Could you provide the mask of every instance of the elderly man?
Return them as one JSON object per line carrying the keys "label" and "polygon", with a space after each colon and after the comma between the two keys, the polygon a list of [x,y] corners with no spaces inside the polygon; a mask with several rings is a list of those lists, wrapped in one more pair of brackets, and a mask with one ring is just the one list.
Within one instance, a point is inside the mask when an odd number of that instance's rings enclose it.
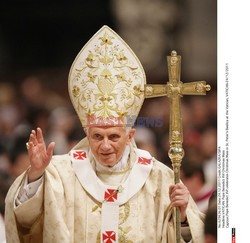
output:
{"label": "elderly man", "polygon": [[147,151],[137,149],[133,139],[135,130],[127,120],[126,115],[137,115],[143,102],[143,89],[145,82],[144,72],[137,58],[131,50],[118,35],[105,25],[83,48],[72,65],[69,77],[69,88],[71,99],[87,135],[68,155],[52,156],[55,143],[50,143],[46,148],[41,129],[33,130],[27,143],[30,163],[30,168],[13,183],[6,200],[6,229],[8,242],[99,242],[111,243],[116,242],[175,242],[174,219],[173,215],[174,207],[180,207],[182,225],[181,230],[183,242],[202,242],[203,227],[202,216],[189,194],[187,188],[182,184],[173,185],[174,179],[172,170],[152,157]]}

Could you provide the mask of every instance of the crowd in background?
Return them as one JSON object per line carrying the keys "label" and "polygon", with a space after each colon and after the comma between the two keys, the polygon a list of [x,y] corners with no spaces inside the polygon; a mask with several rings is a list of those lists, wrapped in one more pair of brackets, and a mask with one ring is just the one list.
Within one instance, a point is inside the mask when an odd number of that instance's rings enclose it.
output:
{"label": "crowd in background", "polygon": [[[16,85],[10,82],[0,82],[0,211],[3,216],[4,212],[4,199],[9,187],[15,178],[23,172],[29,165],[29,161],[26,146],[31,130],[40,127],[42,130],[47,144],[52,141],[56,143],[54,154],[62,154],[66,153],[79,141],[85,136],[84,132],[70,102],[69,97],[59,93],[44,85],[43,81],[37,76],[31,76],[22,80]],[[217,112],[217,104],[216,91],[212,86],[212,90],[205,96],[187,96],[182,99],[182,108],[184,139],[183,145],[185,152],[185,156],[182,163],[181,178],[186,185],[201,211],[206,212],[209,199],[216,187],[216,154],[217,120],[216,116]],[[136,127],[136,134],[135,138],[138,147],[149,151],[155,158],[171,167],[171,162],[168,157],[169,141],[168,143],[169,121],[169,109],[167,96],[162,98],[146,99],[139,115],[141,117],[160,117],[162,120],[162,126],[157,126],[148,124]],[[49,80],[45,83],[49,84]]]}

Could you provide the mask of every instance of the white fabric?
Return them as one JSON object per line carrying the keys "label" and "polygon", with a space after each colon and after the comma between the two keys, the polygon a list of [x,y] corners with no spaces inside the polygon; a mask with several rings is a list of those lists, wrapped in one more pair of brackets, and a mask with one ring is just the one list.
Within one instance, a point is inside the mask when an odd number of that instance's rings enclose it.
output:
{"label": "white fabric", "polygon": [[0,215],[0,243],[6,243],[5,231],[5,227],[3,218],[1,214]]}
{"label": "white fabric", "polygon": [[[43,176],[34,182],[28,184],[27,174],[24,180],[23,188],[21,189],[20,190],[15,202],[16,202],[16,206],[17,206],[31,198],[37,192],[38,188],[43,182]],[[183,238],[187,243],[190,238],[191,236],[190,228],[188,227],[181,227],[181,234]],[[129,154],[126,152],[131,150],[128,146],[128,149],[126,149],[122,159],[118,163],[122,162],[123,160],[122,165],[124,166],[119,165],[120,169],[118,169],[119,172],[123,167],[123,170],[125,165],[124,160],[127,159]],[[2,238],[0,238],[0,243],[5,243],[4,238],[5,240],[4,224],[3,219],[0,219],[0,224],[2,229],[1,231],[0,229]],[[111,222],[111,220],[110,215],[106,213],[107,214],[104,213],[102,217],[108,218],[107,222]],[[113,222],[117,222],[118,218],[116,216],[116,220],[112,220]],[[109,168],[108,169],[109,172],[113,167]],[[102,167],[104,167],[102,166],[99,167],[99,171]],[[107,230],[109,226],[110,225],[107,225]],[[115,171],[118,171],[116,167]],[[98,167],[97,165],[96,168]],[[115,216],[115,211],[114,214]]]}
{"label": "white fabric", "polygon": [[18,206],[22,203],[26,201],[36,194],[37,191],[40,185],[42,184],[43,180],[43,176],[37,180],[28,184],[28,177],[26,174],[24,181],[23,187],[21,188],[15,201],[16,206]]}
{"label": "white fabric", "polygon": [[[103,183],[97,176],[90,163],[82,163],[82,160],[74,159],[74,153],[78,152],[82,152],[84,150],[72,150],[71,153],[72,157],[71,157],[74,170],[81,184],[86,191],[91,194],[94,198],[102,203],[103,199],[104,192],[108,189],[116,190],[118,188],[112,185],[108,186]],[[123,183],[121,185],[124,191],[117,200],[116,203],[120,205],[128,201],[134,194],[140,190],[145,182],[147,177],[148,177],[153,165],[153,162],[146,166],[139,163],[135,163],[129,175],[129,179],[128,179]],[[147,157],[147,159],[151,159],[151,155],[146,151],[138,150],[137,161],[139,158],[139,156]],[[84,152],[87,154],[87,151]]]}
{"label": "white fabric", "polygon": [[[91,165],[89,157],[88,151],[80,150],[71,150],[71,158],[74,169],[77,176],[84,189],[92,196],[102,204],[101,236],[101,241],[104,240],[102,237],[111,237],[111,232],[113,235],[113,242],[117,242],[118,238],[119,210],[119,205],[125,204],[126,202],[140,190],[145,183],[153,166],[152,157],[147,151],[136,149],[136,154],[137,158],[128,177],[125,181],[122,181],[116,186],[104,184],[97,176]],[[129,149],[127,149],[125,154],[118,164],[120,168],[122,164],[127,164]]]}
{"label": "white fabric", "polygon": [[[33,196],[34,196],[37,191],[39,186],[42,184],[43,180],[43,176],[37,180],[31,183],[28,183],[28,177],[26,176],[24,180],[24,183],[22,188],[21,188],[15,201],[16,206],[17,206],[31,198]],[[126,146],[122,159],[114,166],[113,167],[109,167],[103,166],[96,160],[96,171],[108,171],[112,172],[116,171],[120,171],[125,168],[125,167],[127,163],[130,150],[130,146]],[[92,153],[90,149],[90,156],[93,156],[94,158],[93,153]]]}
{"label": "white fabric", "polygon": [[115,204],[107,203],[109,202],[104,202],[103,204],[102,202],[101,215],[102,213],[101,219],[102,223],[101,224],[101,232],[100,243],[105,242],[105,237],[112,237],[113,235],[112,243],[118,242],[118,235],[119,215],[119,205]]}
{"label": "white fabric", "polygon": [[[22,186],[26,173],[18,177],[10,189],[6,198],[6,212],[5,216],[6,224],[6,235],[8,243],[33,243],[52,242],[57,243],[100,242],[101,216],[101,212],[100,203],[95,200],[82,186],[76,176],[71,164],[69,155],[63,155],[61,156],[54,156],[51,162],[45,171],[43,183],[38,189],[37,193],[31,198],[17,207],[13,207],[16,195]],[[175,242],[174,235],[173,209],[171,205],[168,190],[169,187],[174,181],[173,171],[161,163],[153,159],[153,167],[148,179],[141,190],[137,193],[126,203],[119,206],[119,241],[128,242],[153,242],[170,243]],[[187,216],[192,236],[192,243],[203,243],[203,223],[204,217],[198,210],[191,197],[187,209]],[[84,140],[75,148],[80,150],[88,147],[87,141]],[[109,172],[106,176],[105,181],[110,184],[111,179],[117,175]],[[131,166],[136,160],[134,151],[131,151],[130,156]],[[128,171],[125,173],[129,174],[132,172]],[[106,174],[102,174],[103,178]]]}
{"label": "white fabric", "polygon": [[139,60],[133,52],[120,36],[107,26],[103,26],[85,45],[74,60],[69,73],[68,84],[69,95],[83,127],[100,126],[119,126],[124,125],[133,126],[132,118],[135,119],[140,110],[144,100],[144,92],[146,81],[144,70]]}

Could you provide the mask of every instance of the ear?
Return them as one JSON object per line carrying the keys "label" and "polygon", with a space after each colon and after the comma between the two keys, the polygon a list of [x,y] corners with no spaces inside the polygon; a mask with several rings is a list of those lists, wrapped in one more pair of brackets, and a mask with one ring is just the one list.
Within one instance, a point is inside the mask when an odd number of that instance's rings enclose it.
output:
{"label": "ear", "polygon": [[135,128],[131,128],[128,135],[128,140],[127,145],[129,143],[134,136],[136,131]]}
{"label": "ear", "polygon": [[83,128],[84,132],[88,138],[88,136],[89,131],[87,130],[90,128],[85,128],[87,127]]}

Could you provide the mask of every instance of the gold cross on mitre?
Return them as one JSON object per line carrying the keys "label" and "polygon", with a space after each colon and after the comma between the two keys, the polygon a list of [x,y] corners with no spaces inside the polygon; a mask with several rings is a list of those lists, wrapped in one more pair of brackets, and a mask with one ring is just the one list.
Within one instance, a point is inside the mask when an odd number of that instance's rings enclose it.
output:
{"label": "gold cross on mitre", "polygon": [[[180,183],[180,170],[181,162],[184,156],[184,151],[182,147],[183,139],[182,121],[181,112],[181,98],[184,95],[206,95],[206,91],[208,91],[211,89],[210,85],[207,85],[205,81],[201,81],[186,83],[181,82],[180,80],[181,60],[181,56],[177,55],[177,51],[172,51],[170,56],[167,57],[168,67],[169,81],[166,85],[154,84],[156,85],[147,84],[145,90],[145,97],[148,98],[164,96],[168,97],[170,101],[170,119],[169,136],[170,148],[168,154],[171,160],[174,172],[175,183]],[[180,241],[180,216],[179,209],[176,209],[175,213],[176,227],[176,242],[179,243]]]}

